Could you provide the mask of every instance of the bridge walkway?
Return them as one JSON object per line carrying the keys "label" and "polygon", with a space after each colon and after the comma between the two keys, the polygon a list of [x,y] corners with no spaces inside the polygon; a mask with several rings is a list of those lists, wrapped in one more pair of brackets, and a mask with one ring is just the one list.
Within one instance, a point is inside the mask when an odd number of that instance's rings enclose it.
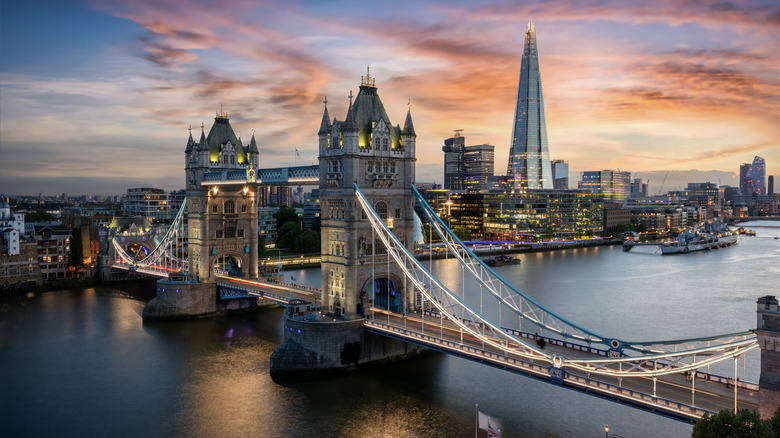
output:
{"label": "bridge walkway", "polygon": [[[551,376],[552,365],[544,361],[508,356],[504,352],[460,331],[453,322],[434,316],[416,313],[404,315],[375,310],[374,319],[366,319],[367,330],[504,369],[617,401],[623,402],[687,421],[696,421],[705,413],[716,413],[724,409],[731,410],[734,406],[734,387],[728,384],[729,379],[698,372],[693,396],[690,383],[684,375],[675,374],[659,376],[655,384],[655,397],[652,377],[629,377],[621,378],[591,374],[578,370],[565,368],[558,379]],[[559,342],[545,342],[544,349],[568,357],[604,357],[608,352],[583,345]],[[740,382],[737,394],[739,409],[758,409],[758,385]],[[536,335],[527,333],[522,336],[533,339]]]}

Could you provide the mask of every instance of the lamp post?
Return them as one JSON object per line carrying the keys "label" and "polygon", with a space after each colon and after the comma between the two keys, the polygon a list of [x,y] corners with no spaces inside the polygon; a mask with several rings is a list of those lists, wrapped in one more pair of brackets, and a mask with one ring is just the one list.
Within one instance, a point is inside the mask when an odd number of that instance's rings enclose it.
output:
{"label": "lamp post", "polygon": [[605,438],[609,438],[609,428],[608,424],[606,424],[604,429],[605,431]]}

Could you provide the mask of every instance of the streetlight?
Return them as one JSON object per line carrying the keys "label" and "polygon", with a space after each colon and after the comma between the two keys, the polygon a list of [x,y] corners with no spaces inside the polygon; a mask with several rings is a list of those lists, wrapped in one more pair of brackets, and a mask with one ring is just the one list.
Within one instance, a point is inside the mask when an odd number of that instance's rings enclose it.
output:
{"label": "streetlight", "polygon": [[606,424],[604,429],[605,431],[605,438],[609,438],[609,428],[608,424]]}

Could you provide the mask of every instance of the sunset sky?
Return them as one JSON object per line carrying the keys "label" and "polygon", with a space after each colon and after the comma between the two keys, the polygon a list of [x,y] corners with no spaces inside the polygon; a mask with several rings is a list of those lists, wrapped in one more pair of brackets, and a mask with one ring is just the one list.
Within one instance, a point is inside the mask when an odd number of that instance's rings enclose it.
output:
{"label": "sunset sky", "polygon": [[536,23],[551,158],[569,160],[573,188],[579,171],[609,169],[631,171],[651,182],[650,192],[658,190],[666,172],[671,171],[663,191],[676,188],[689,181],[737,185],[738,166],[758,155],[767,159],[767,174],[780,176],[780,2],[640,1],[636,0],[511,2],[423,1],[273,1],[231,0],[197,2],[142,0],[80,1],[0,1],[0,194],[122,194],[130,187],[183,188],[183,154],[190,124],[197,139],[202,121],[208,130],[220,105],[230,114],[231,124],[246,142],[255,128],[263,168],[317,162],[317,134],[326,94],[330,116],[345,119],[350,89],[355,94],[368,64],[393,125],[403,123],[409,100],[417,134],[417,181],[443,181],[443,140],[462,128],[468,144],[490,143],[496,146],[496,174],[506,171],[524,31],[529,20]]}

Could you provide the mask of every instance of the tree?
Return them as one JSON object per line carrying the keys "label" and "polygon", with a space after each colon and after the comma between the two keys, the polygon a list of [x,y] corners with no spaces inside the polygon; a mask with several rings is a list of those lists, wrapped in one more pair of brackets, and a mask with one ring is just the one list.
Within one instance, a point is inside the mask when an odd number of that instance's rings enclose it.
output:
{"label": "tree", "polygon": [[312,221],[312,224],[311,229],[315,231],[320,232],[321,230],[321,218],[320,216],[316,216]]}
{"label": "tree", "polygon": [[468,240],[471,238],[471,234],[470,230],[466,227],[462,226],[457,226],[452,230],[455,235],[461,240],[463,241]]}
{"label": "tree", "polygon": [[312,230],[306,230],[295,238],[294,245],[295,250],[301,253],[312,253],[319,252],[321,248],[321,235],[319,232]]}
{"label": "tree", "polygon": [[771,420],[762,420],[757,412],[753,410],[742,410],[735,414],[729,410],[722,410],[718,414],[710,416],[705,414],[699,422],[693,427],[692,438],[771,438],[780,436],[780,408],[778,408]]}
{"label": "tree", "polygon": [[258,234],[258,258],[260,258],[264,256],[265,251],[266,239],[265,235],[261,234]]}
{"label": "tree", "polygon": [[72,230],[70,240],[70,244],[68,256],[68,265],[71,267],[78,268],[82,266],[84,259],[82,243],[82,238],[81,227],[77,226]]}
{"label": "tree", "polygon": [[43,222],[56,220],[54,215],[43,210],[37,210],[37,211],[25,214],[25,222]]}
{"label": "tree", "polygon": [[295,241],[296,237],[300,234],[300,225],[296,222],[291,221],[285,223],[281,228],[277,230],[277,246],[288,248],[293,248]]}
{"label": "tree", "polygon": [[[283,205],[279,209],[275,215],[276,221],[277,230],[279,230],[288,222],[295,222],[297,225],[300,221],[298,215],[293,208],[288,207]],[[282,234],[277,234],[280,236]]]}
{"label": "tree", "polygon": [[545,231],[545,235],[544,236],[545,240],[549,240],[547,241],[553,240],[554,236],[554,231],[552,227],[548,226]]}

